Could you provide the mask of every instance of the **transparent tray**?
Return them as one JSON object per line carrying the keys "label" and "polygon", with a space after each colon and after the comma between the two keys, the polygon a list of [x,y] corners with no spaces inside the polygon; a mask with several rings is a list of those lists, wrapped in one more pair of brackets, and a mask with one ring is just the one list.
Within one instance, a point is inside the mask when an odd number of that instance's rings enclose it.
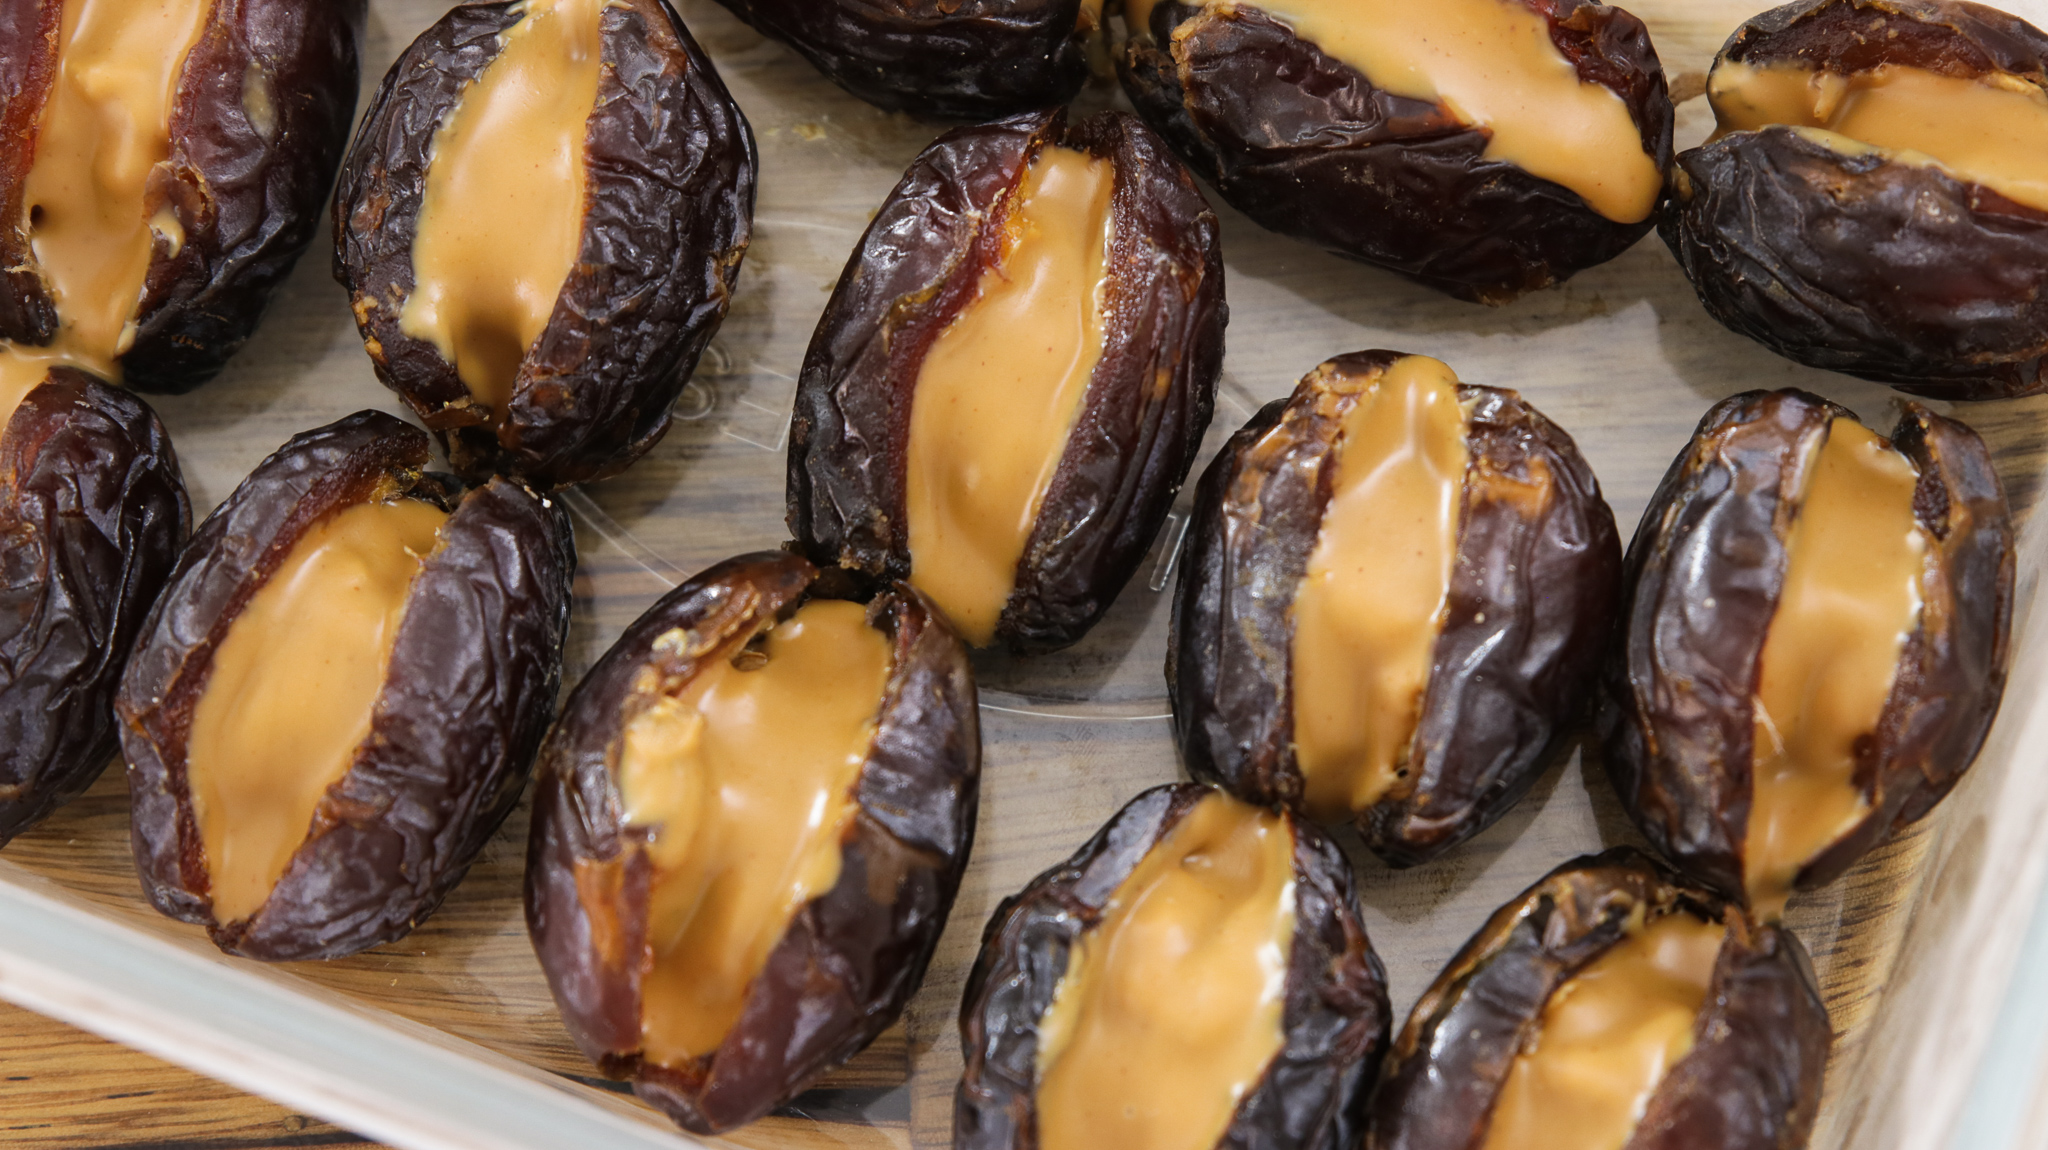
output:
{"label": "transparent tray", "polygon": [[[518,896],[527,819],[517,812],[441,911],[406,940],[347,960],[270,968],[219,956],[196,930],[157,917],[141,898],[128,852],[126,796],[118,771],[0,855],[0,995],[397,1145],[420,1148],[697,1145],[618,1085],[601,1080],[564,1033],[524,932]],[[2032,1093],[2046,996],[2012,973],[2025,948],[2038,970],[2048,938],[2025,945],[2048,854],[2048,698],[2046,625],[2034,609],[2044,542],[2032,528],[2023,535],[2015,668],[2002,715],[1976,770],[1934,815],[1823,892],[1795,901],[1789,919],[1813,953],[1839,1036],[1816,1148],[2004,1146]],[[761,153],[761,199],[733,310],[682,400],[671,435],[625,476],[568,495],[581,547],[570,682],[665,588],[716,560],[783,542],[783,447],[796,373],[826,295],[872,210],[938,128],[861,104],[706,0],[679,6],[754,125]],[[1271,235],[1222,207],[1231,319],[1224,375],[1207,451],[1323,357],[1382,346],[1441,357],[1469,381],[1517,388],[1579,441],[1627,535],[1658,477],[1713,400],[1750,387],[1808,387],[1888,427],[1895,396],[1884,388],[1791,365],[1710,321],[1655,238],[1551,291],[1498,310],[1466,305]],[[1083,644],[1040,660],[979,657],[986,777],[974,859],[929,977],[899,1026],[778,1114],[708,1145],[782,1147],[947,1147],[959,1055],[954,1012],[984,922],[1002,897],[1069,852],[1141,788],[1178,777],[1162,678],[1172,557],[1186,518],[1176,513],[1132,586]],[[255,339],[219,380],[192,395],[156,401],[177,442],[197,509],[210,508],[287,436],[364,407],[403,410],[375,381],[321,249],[296,272]],[[1354,848],[1371,933],[1401,1013],[1494,906],[1568,856],[1635,839],[1606,782],[1574,757],[1496,826],[1437,864],[1396,872]],[[1694,92],[1719,43],[1753,7],[1721,0],[1639,0],[1677,92]],[[1954,408],[1991,443],[2021,514],[2035,506],[2048,459],[2048,398]],[[365,88],[444,7],[426,0],[372,0]],[[1680,145],[1703,139],[1710,116],[1699,98],[1680,106]],[[2048,0],[2010,0],[2008,7],[2048,25]],[[1098,79],[1083,105],[1121,104],[1112,83]]]}

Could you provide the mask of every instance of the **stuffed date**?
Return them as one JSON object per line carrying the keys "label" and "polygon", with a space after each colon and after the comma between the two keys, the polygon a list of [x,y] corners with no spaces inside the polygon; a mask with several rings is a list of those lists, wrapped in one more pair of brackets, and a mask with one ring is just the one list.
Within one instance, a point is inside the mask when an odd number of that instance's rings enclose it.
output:
{"label": "stuffed date", "polygon": [[754,553],[719,564],[677,587],[634,623],[575,689],[542,749],[526,870],[525,907],[532,941],[569,1033],[606,1075],[631,1079],[638,1094],[698,1134],[730,1129],[777,1108],[891,1026],[922,979],[965,869],[978,807],[980,747],[974,686],[963,646],[918,592],[898,583],[863,602],[833,597],[853,582],[785,553]]}
{"label": "stuffed date", "polygon": [[[315,235],[347,138],[357,94],[366,0],[167,0],[146,5],[117,0],[12,0],[0,22],[0,129],[8,142],[0,156],[0,335],[35,360],[63,362],[146,391],[184,392],[212,378],[251,335],[270,297]],[[0,391],[7,375],[44,369],[0,348]]]}
{"label": "stuffed date", "polygon": [[1582,0],[1266,0],[1258,2],[1128,0],[1120,73],[1135,107],[1228,202],[1267,228],[1379,266],[1462,299],[1497,305],[1615,257],[1648,232],[1671,160],[1673,113],[1660,64],[1642,22],[1621,9]]}
{"label": "stuffed date", "polygon": [[2006,674],[2014,580],[2013,525],[1984,443],[1968,428],[1909,403],[1888,442],[1842,408],[1799,391],[1738,394],[1711,409],[1653,497],[1627,555],[1621,631],[1604,668],[1600,723],[1608,770],[1626,809],[1651,842],[1694,881],[1748,902],[1759,917],[1776,918],[1790,892],[1828,883],[1877,842],[1928,812],[1970,767],[1997,709]]}
{"label": "stuffed date", "polygon": [[711,65],[665,0],[530,0],[459,4],[417,39],[390,69],[349,153],[334,207],[337,279],[349,290],[357,324],[378,376],[437,434],[455,470],[473,481],[499,471],[545,489],[609,476],[641,456],[666,433],[677,397],[726,312],[751,229],[756,161],[751,130]]}
{"label": "stuffed date", "polygon": [[1364,1150],[1682,1150],[1778,1150],[1805,1145],[1819,1102],[1832,1031],[1804,952],[1789,931],[1755,923],[1702,890],[1691,889],[1636,850],[1622,848],[1562,865],[1494,914],[1425,992],[1389,1053],[1374,1100]]}
{"label": "stuffed date", "polygon": [[0,845],[35,823],[92,784],[117,749],[112,701],[128,652],[190,529],[190,508],[175,454],[155,413],[137,397],[73,369],[58,366],[20,397],[0,393]]}
{"label": "stuffed date", "polygon": [[1709,313],[1723,324],[1800,363],[1884,382],[1911,393],[1945,399],[1987,399],[2029,394],[2048,388],[2048,35],[2014,16],[1958,0],[1799,0],[1751,19],[1723,46],[1707,82],[1719,129],[1705,145],[1681,154],[1661,230]]}
{"label": "stuffed date", "polygon": [[925,116],[980,120],[1065,104],[1076,95],[1090,74],[1088,48],[1102,32],[1102,0],[972,0],[943,4],[897,0],[719,0],[727,8],[761,33],[788,44],[840,87],[882,108]]}
{"label": "stuffed date", "polygon": [[956,1098],[956,1150],[1093,1150],[1098,1147],[1268,1147],[1274,1150],[1350,1150],[1355,1146],[1365,1099],[1386,1042],[1390,1017],[1383,972],[1362,927],[1351,871],[1341,852],[1311,826],[1199,784],[1155,787],[1137,797],[1077,853],[1004,902],[988,925],[960,1013],[966,1069]]}
{"label": "stuffed date", "polygon": [[1425,357],[1371,350],[1320,364],[1287,398],[1268,405],[1226,444],[1201,481],[1180,571],[1166,671],[1177,736],[1189,771],[1257,804],[1283,804],[1324,822],[1355,821],[1369,848],[1396,866],[1424,862],[1477,833],[1522,798],[1582,714],[1611,624],[1622,558],[1611,514],[1572,439],[1512,391],[1462,384],[1444,363]]}
{"label": "stuffed date", "polygon": [[519,798],[559,686],[575,553],[565,511],[502,478],[461,495],[453,481],[427,474],[429,436],[389,415],[367,411],[295,437],[263,462],[197,530],[147,621],[122,681],[115,709],[128,764],[134,852],[146,895],[163,914],[202,925],[225,952],[271,961],[338,957],[404,936],[439,905]]}
{"label": "stuffed date", "polygon": [[921,154],[883,205],[849,261],[815,333],[801,375],[791,428],[788,474],[789,524],[799,547],[811,560],[910,582],[932,598],[968,642],[1031,654],[1072,644],[1100,618],[1143,558],[1192,462],[1212,411],[1225,319],[1217,222],[1188,174],[1148,129],[1128,114],[1107,112],[1073,124],[1057,110],[950,132]]}

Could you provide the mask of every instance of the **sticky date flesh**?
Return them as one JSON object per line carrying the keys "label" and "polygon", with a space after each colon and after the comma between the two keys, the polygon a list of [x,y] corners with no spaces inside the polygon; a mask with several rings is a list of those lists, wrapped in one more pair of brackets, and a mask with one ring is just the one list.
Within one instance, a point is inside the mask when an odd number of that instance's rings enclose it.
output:
{"label": "sticky date flesh", "polygon": [[[1660,230],[1709,313],[1726,326],[1797,362],[1890,384],[1912,394],[1956,401],[2029,395],[2048,387],[2048,213],[1936,165],[1903,162],[1887,153],[1829,144],[1787,126],[1726,133],[1680,156]],[[2048,71],[2048,36],[2024,21],[1981,5],[1937,0],[1801,0],[1755,17],[1734,33],[1716,60],[1717,73],[1730,65],[1797,66],[1846,77],[1881,67],[1902,67],[2042,88]]]}
{"label": "sticky date flesh", "polygon": [[[1705,924],[1724,921],[1723,904],[1629,847],[1563,864],[1496,912],[1451,961],[1421,998],[1389,1052],[1372,1105],[1366,1150],[1477,1150],[1486,1143],[1497,1100],[1554,991],[1634,933],[1670,915],[1688,915]],[[1804,952],[1794,935],[1732,914],[1684,1055],[1667,1068],[1647,1099],[1626,1145],[1643,1150],[1671,1150],[1702,1145],[1748,1150],[1804,1145],[1817,1111],[1832,1031]]]}
{"label": "sticky date flesh", "polygon": [[[271,297],[320,230],[321,211],[341,160],[357,98],[367,0],[249,0],[235,5],[212,5],[178,75],[169,117],[169,156],[149,182],[141,212],[158,230],[134,319],[132,346],[82,349],[80,362],[120,373],[123,383],[149,392],[186,392],[212,378],[250,337]],[[0,25],[0,66],[12,97],[0,111],[0,127],[11,142],[0,160],[0,339],[38,347],[62,341],[59,303],[32,246],[36,231],[25,195],[29,171],[40,152],[72,142],[100,146],[99,140],[38,140],[57,74],[56,51],[65,4],[46,0]]]}
{"label": "sticky date flesh", "polygon": [[658,876],[651,857],[660,840],[646,826],[628,825],[620,770],[634,721],[688,691],[723,658],[751,667],[748,644],[807,604],[829,602],[847,583],[791,554],[757,552],[718,564],[680,585],[637,620],[572,693],[541,752],[526,875],[525,906],[532,940],[570,1035],[607,1076],[631,1079],[638,1094],[693,1132],[726,1130],[764,1115],[857,1052],[895,1021],[923,977],[965,869],[978,807],[980,750],[974,687],[964,647],[918,593],[901,584],[878,593],[866,606],[867,624],[886,639],[892,657],[871,740],[851,793],[852,813],[840,845],[838,879],[798,907],[744,990],[738,1014],[714,1050],[672,1065],[647,1056],[644,988],[658,961],[649,926]]}
{"label": "sticky date flesh", "polygon": [[[1494,822],[1526,793],[1577,726],[1590,694],[1620,581],[1621,546],[1597,482],[1569,436],[1510,390],[1458,384],[1465,452],[1451,574],[1427,659],[1428,673],[1396,781],[1370,805],[1349,811],[1369,847],[1394,865],[1411,865],[1437,856]],[[1339,357],[1310,372],[1290,398],[1269,404],[1228,441],[1201,480],[1180,569],[1167,671],[1178,742],[1190,772],[1255,803],[1303,806],[1306,788],[1296,738],[1297,602],[1329,510],[1344,420],[1358,390],[1408,356],[1375,350]]]}
{"label": "sticky date flesh", "polygon": [[[294,438],[264,461],[198,529],[144,626],[114,705],[128,766],[135,857],[146,895],[165,915],[206,926],[215,943],[230,953],[274,961],[337,957],[401,937],[432,912],[460,879],[521,794],[559,684],[575,559],[569,522],[563,509],[502,478],[460,496],[458,484],[423,472],[431,446],[425,433],[383,413],[363,412]],[[309,829],[256,912],[224,923],[213,914],[212,875],[188,776],[194,721],[229,629],[303,537],[346,511],[393,500],[415,500],[449,512],[403,592],[404,609],[375,690],[368,733],[349,755],[345,773],[318,798]]]}
{"label": "sticky date flesh", "polygon": [[[1594,210],[1579,194],[1508,161],[1487,157],[1488,131],[1466,125],[1444,106],[1384,91],[1356,67],[1296,33],[1288,23],[1253,5],[1191,5],[1165,0],[1151,7],[1150,35],[1132,35],[1117,59],[1123,85],[1137,110],[1227,202],[1270,230],[1373,264],[1466,301],[1501,304],[1619,255],[1651,229],[1650,218],[1621,223]],[[1553,41],[1584,83],[1606,87],[1619,96],[1660,176],[1671,168],[1673,113],[1660,64],[1643,23],[1620,8],[1572,0],[1526,5],[1548,23]]]}
{"label": "sticky date flesh", "polygon": [[[1778,621],[1804,451],[1836,419],[1855,419],[1847,410],[1799,391],[1738,394],[1711,409],[1650,500],[1626,559],[1622,625],[1603,669],[1598,721],[1609,775],[1634,822],[1656,848],[1699,884],[1740,899],[1749,869],[1748,838],[1759,749],[1756,709],[1766,638]],[[1873,728],[1857,742],[1854,773],[1843,783],[1860,795],[1868,811],[1796,872],[1794,890],[1823,885],[1896,830],[1922,817],[1952,788],[1972,762],[1996,713],[2006,676],[2014,581],[2013,524],[1984,442],[1966,427],[1908,402],[1890,444],[1918,473],[1909,513],[1926,540],[1918,593],[1926,600],[1896,656],[1894,676]]]}
{"label": "sticky date flesh", "polygon": [[[461,103],[466,87],[485,74],[525,10],[518,2],[460,4],[415,40],[387,74],[350,149],[335,200],[335,277],[349,290],[361,334],[380,379],[409,405],[441,442],[455,470],[472,481],[501,472],[546,489],[614,475],[649,450],[667,432],[674,403],[726,312],[751,231],[757,161],[751,130],[712,65],[664,0],[625,0],[604,5],[599,16],[602,71],[583,146],[587,167],[577,254],[539,336],[525,346],[502,411],[478,399],[434,342],[406,333],[401,318],[415,285],[415,258],[436,134]],[[504,220],[507,237],[522,235],[522,221]]]}
{"label": "sticky date flesh", "polygon": [[787,490],[789,526],[801,552],[820,565],[837,564],[888,580],[913,577],[906,490],[912,405],[929,350],[977,297],[977,285],[1002,249],[1002,221],[1037,156],[1056,147],[1113,164],[1109,233],[1104,269],[1102,350],[1015,570],[1015,583],[994,626],[993,642],[1023,654],[1073,644],[1099,619],[1142,561],[1193,461],[1212,412],[1226,316],[1217,223],[1191,178],[1153,133],[1128,114],[1106,112],[1074,124],[1056,110],[948,132],[918,157],[885,202],[850,258],[814,335],[801,374],[791,427]]}
{"label": "sticky date flesh", "polygon": [[69,368],[58,368],[24,397],[0,432],[0,655],[0,845],[88,788],[117,750],[112,701],[128,653],[190,530],[191,511],[174,451],[155,412],[133,395]]}
{"label": "sticky date flesh", "polygon": [[[1181,784],[1153,788],[1136,797],[1073,855],[1004,901],[990,920],[967,987],[959,1018],[967,1066],[956,1096],[954,1145],[962,1150],[1017,1150],[1038,1145],[1041,1027],[1083,938],[1102,923],[1112,894],[1201,802],[1218,793],[1205,785]],[[1390,1016],[1384,974],[1361,923],[1352,874],[1340,851],[1311,826],[1281,815],[1280,822],[1292,836],[1294,917],[1279,1018],[1279,1047],[1241,1097],[1217,1146],[1252,1145],[1339,1150],[1355,1145],[1367,1093],[1386,1044]]]}

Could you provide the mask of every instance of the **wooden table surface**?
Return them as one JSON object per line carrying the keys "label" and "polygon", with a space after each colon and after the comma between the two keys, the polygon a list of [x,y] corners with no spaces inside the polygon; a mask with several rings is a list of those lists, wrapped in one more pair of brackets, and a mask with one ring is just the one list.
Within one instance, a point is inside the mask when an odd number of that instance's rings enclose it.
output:
{"label": "wooden table surface", "polygon": [[60,1147],[70,1150],[147,1146],[160,1150],[299,1150],[310,1147],[347,1147],[374,1150],[378,1145],[319,1120],[37,1014],[0,1001],[0,1143],[12,1148]]}

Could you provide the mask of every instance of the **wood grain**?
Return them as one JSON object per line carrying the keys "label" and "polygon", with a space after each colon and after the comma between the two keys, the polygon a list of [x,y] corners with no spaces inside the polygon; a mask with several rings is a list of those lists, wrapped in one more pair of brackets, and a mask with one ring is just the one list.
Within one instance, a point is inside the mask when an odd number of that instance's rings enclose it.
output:
{"label": "wood grain", "polygon": [[[570,662],[571,680],[668,585],[713,561],[783,542],[783,440],[796,375],[817,314],[870,212],[937,129],[860,104],[706,0],[678,4],[754,125],[763,164],[756,233],[729,319],[683,398],[675,431],[628,474],[570,497],[582,552]],[[1468,381],[1517,388],[1579,441],[1626,533],[1700,415],[1719,397],[1756,387],[1804,386],[1888,427],[1894,392],[1788,363],[1712,322],[1656,239],[1558,289],[1495,311],[1463,304],[1269,234],[1222,210],[1232,318],[1224,380],[1207,451],[1322,358],[1382,346],[1441,357]],[[901,1026],[782,1113],[729,1138],[730,1145],[767,1148],[947,1146],[959,1063],[955,1010],[983,925],[1003,897],[1067,854],[1142,787],[1179,778],[1161,680],[1174,526],[1100,628],[1072,650],[1032,661],[981,657],[986,775],[975,857],[930,976]],[[526,821],[522,807],[438,914],[405,940],[349,959],[291,967],[294,976],[568,1077],[599,1082],[563,1030],[525,936],[518,899]],[[1840,1036],[1818,1148],[1874,1145],[1843,1117],[1866,1062],[1899,1053],[1865,1048],[1887,988],[1927,950],[1950,894],[1977,882],[1958,854],[2005,783],[2002,762],[1919,827],[1869,857],[1834,887],[1795,901],[1790,921],[1811,950]],[[156,401],[177,442],[198,508],[211,507],[285,437],[363,407],[400,410],[369,370],[323,252],[313,252],[292,277],[254,340],[219,380],[191,395]],[[1371,932],[1402,1011],[1492,909],[1563,859],[1635,838],[1597,766],[1574,753],[1501,822],[1444,861],[1395,872],[1346,842],[1357,864]],[[7,1082],[0,1113],[44,1115],[52,1145],[79,1145],[168,1122],[156,1138],[240,1146],[283,1113],[131,1054],[22,1022],[17,1011],[5,1017]],[[146,915],[128,853],[126,799],[118,770],[5,853],[117,916]],[[2017,505],[2032,508],[2048,465],[2048,399],[1937,407],[1983,432]],[[1714,50],[1757,0],[1647,0],[1629,6],[1648,21],[1677,88],[1695,93]],[[445,9],[441,0],[373,0],[367,82],[374,83],[399,49]],[[1704,100],[1681,107],[1681,144],[1705,135]],[[124,1076],[152,1084],[148,1098],[111,1097]],[[1083,109],[1121,102],[1101,81],[1083,97]],[[2042,20],[2041,0],[2009,5]]]}

